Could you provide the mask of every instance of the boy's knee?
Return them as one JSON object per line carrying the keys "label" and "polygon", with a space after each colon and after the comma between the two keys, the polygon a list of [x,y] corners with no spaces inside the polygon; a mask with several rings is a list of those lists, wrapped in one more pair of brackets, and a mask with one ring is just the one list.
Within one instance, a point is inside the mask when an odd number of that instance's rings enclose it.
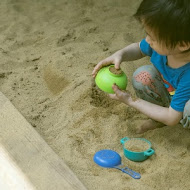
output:
{"label": "boy's knee", "polygon": [[183,115],[183,118],[180,122],[184,128],[186,128],[190,129],[190,100],[186,102],[188,103],[185,104]]}
{"label": "boy's knee", "polygon": [[142,86],[151,86],[154,82],[155,77],[158,75],[158,71],[155,69],[153,65],[147,65],[140,67],[133,73],[132,82],[133,86],[138,89],[140,84],[141,87]]}
{"label": "boy's knee", "polygon": [[190,116],[190,100],[186,102],[188,103],[185,104],[183,115],[186,116]]}

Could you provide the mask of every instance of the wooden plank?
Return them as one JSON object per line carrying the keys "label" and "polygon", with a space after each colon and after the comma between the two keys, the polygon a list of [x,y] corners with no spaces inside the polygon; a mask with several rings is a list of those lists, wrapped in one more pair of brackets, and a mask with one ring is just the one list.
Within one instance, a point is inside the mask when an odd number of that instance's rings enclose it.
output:
{"label": "wooden plank", "polygon": [[6,97],[0,92],[0,181],[5,180],[3,181],[4,185],[0,183],[1,186],[0,189],[6,189],[23,190],[21,189],[31,190],[35,189],[40,190],[87,190],[84,186],[59,156],[54,153],[53,151],[35,130],[18,111]]}

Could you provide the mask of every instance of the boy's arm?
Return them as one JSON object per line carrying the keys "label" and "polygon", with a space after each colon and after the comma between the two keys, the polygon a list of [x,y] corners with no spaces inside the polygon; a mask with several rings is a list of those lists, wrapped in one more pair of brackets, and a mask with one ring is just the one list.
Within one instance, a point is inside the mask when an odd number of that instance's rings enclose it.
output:
{"label": "boy's arm", "polygon": [[131,61],[139,59],[143,57],[144,57],[144,55],[141,51],[139,45],[139,43],[133,43],[122,49],[116,52],[112,55],[101,61],[94,67],[92,74],[93,77],[95,77],[97,73],[102,67],[107,66],[111,64],[114,64],[116,69],[119,69],[120,67],[121,62],[126,61]]}
{"label": "boy's arm", "polygon": [[140,59],[145,56],[140,49],[140,45],[139,44],[141,43],[137,42],[139,43],[133,43],[120,50],[119,50],[122,56],[122,61],[131,61]]}
{"label": "boy's arm", "polygon": [[116,94],[112,94],[109,96],[113,99],[118,100],[136,109],[142,113],[146,115],[150,118],[154,120],[158,121],[165,124],[165,125],[172,126],[178,124],[182,117],[182,112],[179,112],[170,107],[168,108],[157,105],[149,102],[142,99],[133,100],[130,94],[130,93],[122,91],[115,85],[113,85],[113,89],[115,93]]}
{"label": "boy's arm", "polygon": [[173,126],[179,123],[179,122],[182,118],[182,112],[179,112],[175,110],[171,107],[168,107],[170,108],[160,106],[146,101],[141,99],[137,99],[136,101],[131,101],[128,105],[132,107],[137,109],[138,110],[142,113],[146,115],[150,118],[154,120],[158,121],[165,124],[165,125],[172,126]]}

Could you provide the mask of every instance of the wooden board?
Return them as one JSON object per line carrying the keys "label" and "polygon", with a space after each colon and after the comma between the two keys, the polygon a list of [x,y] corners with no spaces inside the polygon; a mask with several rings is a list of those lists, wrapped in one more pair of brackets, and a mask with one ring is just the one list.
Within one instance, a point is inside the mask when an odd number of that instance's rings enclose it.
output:
{"label": "wooden board", "polygon": [[26,120],[18,111],[6,97],[0,92],[0,189],[7,190],[23,190],[21,189],[30,190],[36,189],[39,190],[87,190],[84,186],[59,156],[54,153],[53,151],[36,131]]}

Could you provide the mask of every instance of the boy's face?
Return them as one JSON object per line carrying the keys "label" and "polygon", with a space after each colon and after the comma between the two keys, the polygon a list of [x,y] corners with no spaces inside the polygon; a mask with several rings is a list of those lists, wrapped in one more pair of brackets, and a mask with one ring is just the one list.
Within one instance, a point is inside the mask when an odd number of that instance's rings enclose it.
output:
{"label": "boy's face", "polygon": [[172,48],[167,48],[165,44],[161,42],[158,41],[156,36],[149,27],[145,26],[144,26],[147,36],[146,35],[146,40],[147,42],[151,47],[153,49],[158,53],[161,55],[172,55],[180,53],[179,49],[177,47],[170,49]]}

